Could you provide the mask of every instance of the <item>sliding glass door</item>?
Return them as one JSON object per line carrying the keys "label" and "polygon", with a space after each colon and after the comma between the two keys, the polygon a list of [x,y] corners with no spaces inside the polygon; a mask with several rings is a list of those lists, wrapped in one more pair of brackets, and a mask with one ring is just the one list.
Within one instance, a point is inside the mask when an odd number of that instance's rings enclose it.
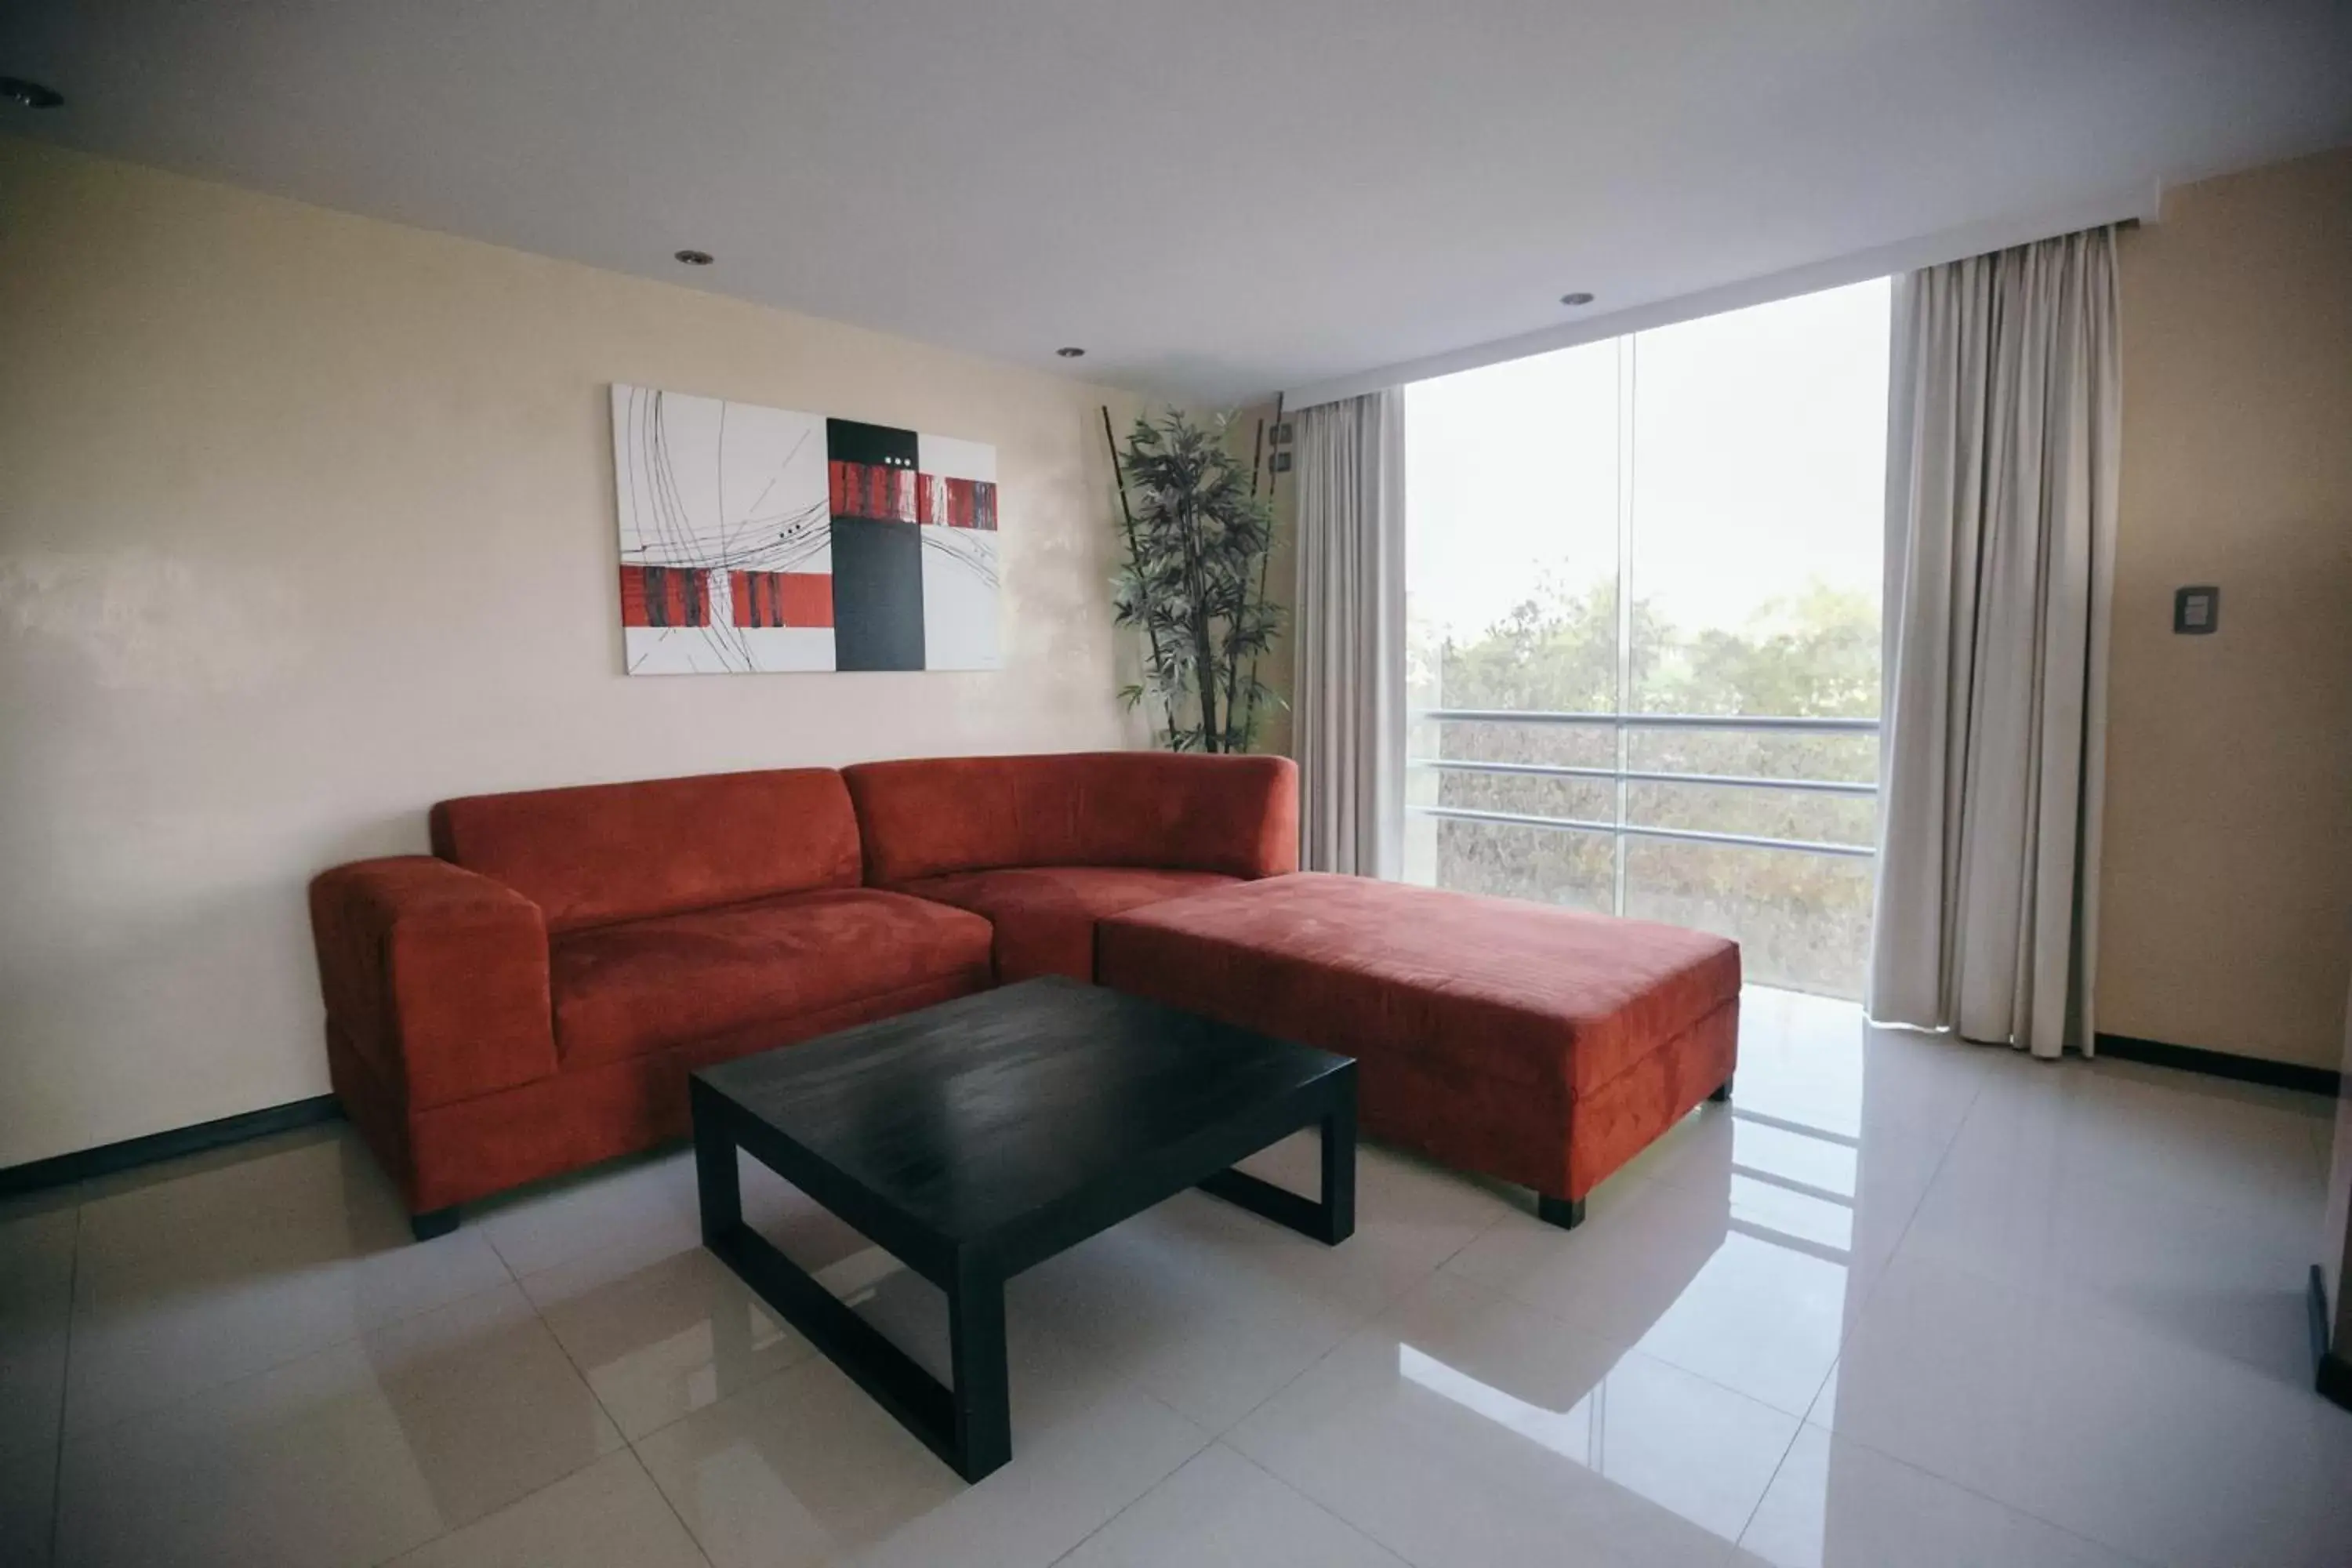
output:
{"label": "sliding glass door", "polygon": [[1713,929],[1741,940],[1750,979],[1840,995],[1859,994],[1869,915],[1878,706],[1888,297],[1881,280],[1417,384],[1407,389],[1409,737],[1405,868],[1409,879]]}

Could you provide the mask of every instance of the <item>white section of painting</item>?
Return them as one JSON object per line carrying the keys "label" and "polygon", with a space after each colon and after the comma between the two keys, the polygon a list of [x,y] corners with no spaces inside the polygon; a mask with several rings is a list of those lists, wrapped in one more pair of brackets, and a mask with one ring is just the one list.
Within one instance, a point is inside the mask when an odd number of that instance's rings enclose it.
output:
{"label": "white section of painting", "polygon": [[921,555],[926,669],[996,669],[1002,665],[999,617],[1001,537],[996,531],[927,525],[921,529],[923,546]]}
{"label": "white section of painting", "polygon": [[612,391],[620,563],[693,567],[711,571],[708,626],[624,628],[627,668],[634,674],[831,670],[835,664],[834,636],[829,628],[735,628],[728,574],[736,571],[831,573],[825,421],[819,416],[615,384]]}
{"label": "white section of painting", "polygon": [[941,478],[985,481],[992,484],[997,481],[995,448],[992,445],[959,438],[918,433],[918,469],[922,473]]}

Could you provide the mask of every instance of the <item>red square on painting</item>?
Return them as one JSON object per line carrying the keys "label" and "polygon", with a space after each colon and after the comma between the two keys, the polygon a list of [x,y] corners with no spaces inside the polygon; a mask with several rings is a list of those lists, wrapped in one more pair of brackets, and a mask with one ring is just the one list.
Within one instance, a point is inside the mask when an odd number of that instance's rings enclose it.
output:
{"label": "red square on painting", "polygon": [[738,572],[730,574],[734,626],[750,628],[783,627],[830,627],[833,624],[832,577],[825,574]]}
{"label": "red square on painting", "polygon": [[777,574],[779,600],[784,626],[830,628],[834,624],[833,579],[829,574]]}
{"label": "red square on painting", "polygon": [[623,626],[656,627],[700,626],[709,625],[709,573],[691,567],[624,565],[619,568]]}
{"label": "red square on painting", "polygon": [[915,522],[919,521],[918,476],[912,469],[834,459],[829,464],[830,510],[834,517],[877,521]]}
{"label": "red square on painting", "polygon": [[995,485],[989,481],[921,474],[918,489],[919,521],[929,524],[988,531],[995,531]]}

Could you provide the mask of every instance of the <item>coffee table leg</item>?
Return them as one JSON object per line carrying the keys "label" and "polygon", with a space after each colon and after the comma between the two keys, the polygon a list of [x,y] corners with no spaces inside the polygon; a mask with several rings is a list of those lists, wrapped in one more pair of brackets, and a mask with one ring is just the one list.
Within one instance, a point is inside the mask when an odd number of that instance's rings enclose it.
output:
{"label": "coffee table leg", "polygon": [[1319,1119],[1321,1194],[1317,1202],[1234,1168],[1217,1172],[1195,1184],[1202,1190],[1328,1245],[1337,1245],[1352,1236],[1355,1221],[1356,1110],[1351,1079],[1338,1102]]}
{"label": "coffee table leg", "polygon": [[969,1257],[959,1259],[953,1289],[949,1293],[955,1464],[966,1480],[976,1481],[1008,1462],[1011,1455],[1009,1396],[1003,1277],[985,1259]]}
{"label": "coffee table leg", "polygon": [[734,1141],[719,1127],[719,1118],[698,1110],[692,1121],[702,1237],[707,1245],[741,1224],[740,1174]]}
{"label": "coffee table leg", "polygon": [[947,1387],[742,1220],[738,1147],[722,1111],[706,1097],[698,1080],[690,1079],[697,1175],[704,1243],[766,1302],[967,1480],[976,1481],[1006,1463],[1011,1457],[1007,1362],[1004,1339],[1003,1276],[992,1256],[979,1252],[959,1258],[948,1288],[952,1388]]}
{"label": "coffee table leg", "polygon": [[1323,1231],[1318,1238],[1334,1246],[1351,1236],[1355,1226],[1356,1116],[1353,1097],[1325,1117],[1321,1123],[1321,1174]]}

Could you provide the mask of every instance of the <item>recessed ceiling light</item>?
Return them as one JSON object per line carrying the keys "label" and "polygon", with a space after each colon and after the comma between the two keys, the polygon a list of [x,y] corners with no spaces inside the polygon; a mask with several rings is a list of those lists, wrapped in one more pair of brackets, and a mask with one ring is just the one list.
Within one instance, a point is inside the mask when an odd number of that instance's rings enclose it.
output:
{"label": "recessed ceiling light", "polygon": [[24,107],[39,110],[53,109],[61,106],[64,101],[61,94],[39,83],[12,77],[0,77],[0,98]]}
{"label": "recessed ceiling light", "polygon": [[1580,307],[1592,303],[1595,297],[1592,293],[1585,291],[1573,291],[1561,296],[1560,304],[1571,307]]}
{"label": "recessed ceiling light", "polygon": [[1066,346],[1055,350],[1057,356],[1067,359],[1082,358],[1086,352],[1085,348],[1074,346]]}
{"label": "recessed ceiling light", "polygon": [[675,259],[683,264],[695,267],[704,267],[712,265],[714,258],[709,252],[691,248],[677,250]]}

